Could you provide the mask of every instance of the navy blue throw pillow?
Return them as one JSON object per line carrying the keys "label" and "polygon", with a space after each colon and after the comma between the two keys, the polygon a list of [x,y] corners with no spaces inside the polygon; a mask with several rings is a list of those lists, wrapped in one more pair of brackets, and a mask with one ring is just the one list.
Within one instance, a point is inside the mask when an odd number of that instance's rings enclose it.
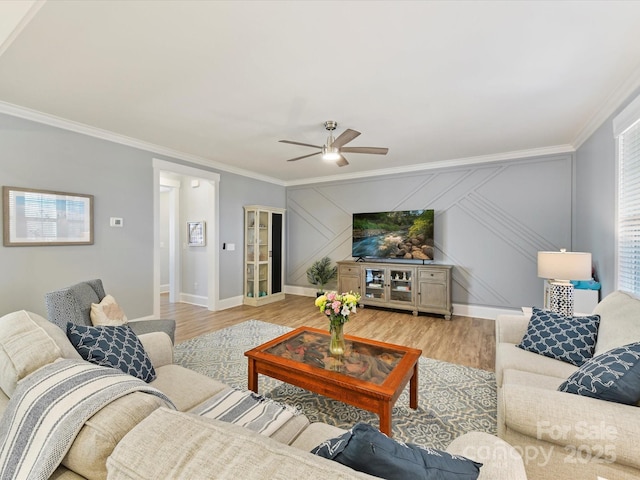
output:
{"label": "navy blue throw pillow", "polygon": [[562,384],[557,390],[561,391],[624,404],[633,405],[640,401],[640,342],[619,347],[603,353],[587,361]]}
{"label": "navy blue throw pillow", "polygon": [[86,326],[67,323],[67,336],[83,359],[95,364],[115,368],[149,383],[157,377],[152,364],[142,344],[131,328],[127,325],[117,326]]}
{"label": "navy blue throw pillow", "polygon": [[390,480],[474,480],[478,478],[481,465],[464,457],[409,443],[405,444],[394,440],[380,432],[376,428],[364,423],[357,423],[351,430],[340,436],[326,441],[313,449],[311,453],[331,459],[356,470],[378,477]]}
{"label": "navy blue throw pillow", "polygon": [[526,333],[518,346],[516,347],[535,353],[579,366],[592,357],[595,348],[600,320],[600,315],[595,315],[580,317],[566,317],[557,313],[533,307],[531,316]]}

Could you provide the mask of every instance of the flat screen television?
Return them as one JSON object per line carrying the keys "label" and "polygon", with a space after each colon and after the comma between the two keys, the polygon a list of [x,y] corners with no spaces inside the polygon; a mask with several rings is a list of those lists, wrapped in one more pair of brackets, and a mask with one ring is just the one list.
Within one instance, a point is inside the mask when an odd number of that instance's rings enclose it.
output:
{"label": "flat screen television", "polygon": [[412,210],[408,211],[399,211],[368,213],[353,213],[352,248],[352,257],[367,259],[386,259],[420,261],[427,263],[433,261],[434,255],[434,210]]}

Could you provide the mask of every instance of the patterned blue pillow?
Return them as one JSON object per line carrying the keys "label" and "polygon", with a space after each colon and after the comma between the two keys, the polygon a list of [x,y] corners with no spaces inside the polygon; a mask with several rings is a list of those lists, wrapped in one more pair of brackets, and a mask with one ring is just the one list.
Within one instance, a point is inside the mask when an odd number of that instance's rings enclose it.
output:
{"label": "patterned blue pillow", "polygon": [[560,391],[631,405],[635,404],[640,401],[640,342],[619,347],[603,353],[587,361],[562,384],[558,389]]}
{"label": "patterned blue pillow", "polygon": [[152,364],[142,344],[131,328],[127,325],[117,326],[86,326],[67,323],[67,336],[83,359],[95,364],[115,368],[149,383],[157,377]]}
{"label": "patterned blue pillow", "polygon": [[557,313],[533,307],[527,331],[522,340],[517,346],[522,349],[579,366],[592,357],[595,348],[600,320],[600,316],[596,315],[581,317],[566,317]]}
{"label": "patterned blue pillow", "polygon": [[412,444],[395,441],[368,424],[358,422],[351,430],[340,436],[326,441],[313,449],[311,453],[333,460],[359,471],[378,477],[390,480],[420,479],[427,480],[477,480],[482,465],[464,457],[450,454],[446,452]]}

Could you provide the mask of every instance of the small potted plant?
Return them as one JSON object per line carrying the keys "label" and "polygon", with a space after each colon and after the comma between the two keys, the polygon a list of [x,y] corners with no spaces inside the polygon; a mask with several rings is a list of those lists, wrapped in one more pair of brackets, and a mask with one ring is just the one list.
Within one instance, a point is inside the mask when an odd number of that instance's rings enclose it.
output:
{"label": "small potted plant", "polygon": [[332,266],[330,257],[325,257],[314,262],[306,271],[308,282],[318,287],[317,296],[324,294],[324,286],[331,280],[337,276],[337,266]]}

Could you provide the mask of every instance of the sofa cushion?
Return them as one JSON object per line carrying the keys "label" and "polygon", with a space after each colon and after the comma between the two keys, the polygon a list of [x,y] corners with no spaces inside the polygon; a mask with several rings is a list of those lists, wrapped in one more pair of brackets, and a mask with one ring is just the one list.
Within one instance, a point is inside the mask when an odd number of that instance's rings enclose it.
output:
{"label": "sofa cushion", "polygon": [[107,325],[108,326],[116,326],[126,324],[128,320],[124,312],[118,304],[113,296],[107,295],[98,303],[92,303],[90,313],[91,322],[95,326]]}
{"label": "sofa cushion", "polygon": [[455,456],[446,452],[411,444],[406,444],[393,440],[374,427],[364,423],[357,423],[352,429],[337,437],[324,442],[312,450],[314,454],[333,460],[359,471],[390,480],[422,479],[429,480],[474,480],[478,478],[481,464],[460,456]]}
{"label": "sofa cushion", "polygon": [[446,450],[449,454],[460,455],[483,464],[478,480],[528,480],[522,457],[516,448],[496,436],[474,430],[456,438],[449,445]]}
{"label": "sofa cushion", "polygon": [[334,437],[338,437],[346,432],[345,430],[322,422],[313,422],[290,444],[293,446],[302,450],[310,451],[320,444]]}
{"label": "sofa cushion", "polygon": [[528,326],[527,331],[521,342],[516,346],[522,349],[579,366],[593,356],[598,333],[600,317],[596,315],[584,317],[566,317],[560,314],[546,310],[542,310],[534,307]]}
{"label": "sofa cushion", "polygon": [[221,391],[227,387],[227,385],[219,381],[199,373],[176,364],[162,366],[156,369],[157,377],[150,385],[162,392],[171,399],[177,410],[182,411],[187,411],[195,407]]}
{"label": "sofa cushion", "polygon": [[113,401],[100,410],[87,420],[76,437],[70,449],[67,453],[62,462],[64,466],[88,479],[103,479],[107,477],[106,461],[119,441],[133,428],[141,421],[159,407],[165,406],[165,402],[159,397],[142,392],[134,392]]}
{"label": "sofa cushion", "polygon": [[601,318],[598,337],[595,352],[596,355],[606,352],[614,348],[622,346],[635,342],[640,342],[640,301],[632,296],[623,292],[617,291],[605,297],[594,309],[593,314],[598,314]]}
{"label": "sofa cushion", "polygon": [[67,323],[67,336],[83,359],[96,364],[119,369],[148,383],[156,378],[155,370],[140,341],[128,325],[116,326],[108,326],[92,327]]}
{"label": "sofa cushion", "polygon": [[63,353],[51,336],[35,320],[36,314],[22,310],[7,314],[0,318],[0,388],[10,397],[14,392],[18,381],[41,367],[62,357]]}
{"label": "sofa cushion", "polygon": [[107,461],[108,479],[121,479],[153,480],[160,479],[274,479],[371,479],[375,478],[268,438],[233,424],[165,409],[159,408],[141,422],[120,441]]}
{"label": "sofa cushion", "polygon": [[504,373],[507,369],[512,369],[552,376],[564,380],[579,368],[574,365],[531,352],[516,348],[514,344],[508,343],[502,343],[497,345],[496,350],[496,380],[498,388],[502,386]]}
{"label": "sofa cushion", "polygon": [[640,343],[635,343],[616,348],[595,357],[586,362],[559,387],[560,391],[631,405],[636,404],[640,399]]}

